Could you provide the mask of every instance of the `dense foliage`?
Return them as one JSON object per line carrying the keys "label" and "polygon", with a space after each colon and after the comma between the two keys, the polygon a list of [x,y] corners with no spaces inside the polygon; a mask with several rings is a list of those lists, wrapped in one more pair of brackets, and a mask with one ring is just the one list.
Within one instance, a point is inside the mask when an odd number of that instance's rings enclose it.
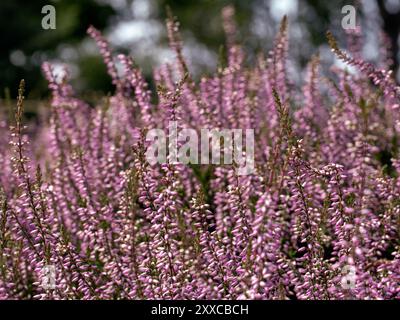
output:
{"label": "dense foliage", "polygon": [[[97,43],[115,87],[115,94],[93,107],[76,97],[66,75],[59,79],[48,62],[42,67],[52,93],[51,111],[46,123],[31,136],[23,124],[23,81],[20,87],[14,123],[10,131],[5,120],[0,125],[1,204],[0,219],[0,299],[348,299],[400,299],[400,228],[399,91],[388,69],[388,49],[382,46],[381,66],[374,66],[361,59],[359,33],[348,33],[351,46],[348,53],[341,50],[331,34],[327,36],[334,55],[358,70],[351,73],[337,67],[332,68],[334,80],[320,76],[318,56],[311,58],[302,90],[292,85],[286,64],[288,47],[287,20],[283,19],[272,49],[266,57],[260,55],[255,65],[247,66],[241,46],[236,43],[232,8],[228,7],[223,12],[228,56],[215,73],[196,83],[191,77],[183,57],[177,23],[170,17],[167,22],[170,44],[177,57],[175,62],[154,70],[154,79],[157,85],[157,100],[152,96],[141,72],[130,57],[119,55],[114,58],[106,41],[93,26],[87,30]],[[235,165],[195,165],[171,164],[149,165],[145,156],[146,147],[145,134],[151,128],[166,128],[170,120],[176,120],[181,128],[251,128],[255,130],[255,153],[256,175],[236,176]],[[43,267],[55,266],[55,288],[43,289]],[[351,287],[342,284],[348,268],[356,268]],[[124,67],[124,72],[118,72],[117,63]]]}

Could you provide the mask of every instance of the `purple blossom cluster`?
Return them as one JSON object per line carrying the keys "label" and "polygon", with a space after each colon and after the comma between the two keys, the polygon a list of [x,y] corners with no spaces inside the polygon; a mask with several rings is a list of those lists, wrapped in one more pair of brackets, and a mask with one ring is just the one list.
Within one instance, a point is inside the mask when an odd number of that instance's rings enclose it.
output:
{"label": "purple blossom cluster", "polygon": [[[244,50],[237,42],[232,8],[228,6],[223,12],[227,57],[214,74],[204,77],[198,82],[193,79],[184,58],[177,22],[170,16],[167,23],[169,39],[177,60],[154,70],[155,94],[151,92],[141,71],[130,57],[123,55],[114,56],[106,40],[93,26],[87,31],[98,45],[115,88],[114,94],[101,100],[95,108],[77,97],[68,82],[68,72],[57,78],[51,64],[45,63],[42,68],[52,93],[51,108],[43,125],[32,135],[23,124],[24,82],[20,86],[14,122],[10,130],[5,120],[0,121],[0,299],[400,299],[400,145],[399,90],[391,76],[387,59],[383,59],[378,67],[364,61],[356,45],[349,54],[340,49],[332,35],[327,36],[333,52],[340,59],[359,70],[355,73],[332,67],[333,80],[320,76],[318,55],[313,57],[308,66],[304,86],[298,90],[291,82],[287,71],[288,39],[287,18],[283,19],[272,49],[266,56],[260,54],[252,67],[246,64]],[[230,128],[255,129],[255,174],[243,176],[236,175],[235,165],[187,165],[170,163],[150,165],[146,159],[146,131],[153,128],[165,129],[170,121],[177,121],[180,128]],[[45,266],[54,266],[54,287],[43,286]],[[356,42],[358,35],[348,33],[349,41]]]}

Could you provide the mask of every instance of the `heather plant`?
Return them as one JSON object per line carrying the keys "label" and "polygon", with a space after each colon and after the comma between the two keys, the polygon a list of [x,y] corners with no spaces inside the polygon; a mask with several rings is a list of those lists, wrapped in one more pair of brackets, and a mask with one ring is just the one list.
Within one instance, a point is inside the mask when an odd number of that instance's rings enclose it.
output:
{"label": "heather plant", "polygon": [[[0,121],[0,299],[400,299],[400,169],[399,148],[400,134],[399,109],[400,89],[393,80],[385,52],[379,67],[363,60],[359,45],[360,33],[348,32],[349,43],[354,43],[348,53],[341,49],[331,33],[326,34],[334,55],[359,71],[353,73],[334,67],[330,79],[321,75],[318,55],[311,57],[303,87],[296,89],[287,70],[288,42],[288,20],[284,17],[270,53],[266,56],[260,55],[254,65],[247,65],[243,48],[237,43],[233,7],[226,7],[223,12],[227,59],[213,74],[196,81],[191,75],[183,54],[178,22],[170,15],[166,23],[170,44],[176,55],[175,61],[154,70],[155,92],[151,92],[139,68],[131,57],[113,54],[105,38],[92,26],[87,31],[97,44],[115,88],[114,94],[103,99],[94,107],[77,97],[68,82],[68,71],[58,76],[49,62],[42,67],[52,95],[49,113],[35,135],[30,134],[24,122],[24,81],[20,85],[14,119],[10,130],[5,119]],[[248,175],[237,175],[237,163],[221,165],[213,164],[149,163],[145,155],[149,145],[145,134],[152,129],[167,129],[169,121],[175,121],[179,128],[206,129],[238,128],[253,129],[255,138],[254,155],[255,173]],[[54,270],[50,275],[43,271]]]}

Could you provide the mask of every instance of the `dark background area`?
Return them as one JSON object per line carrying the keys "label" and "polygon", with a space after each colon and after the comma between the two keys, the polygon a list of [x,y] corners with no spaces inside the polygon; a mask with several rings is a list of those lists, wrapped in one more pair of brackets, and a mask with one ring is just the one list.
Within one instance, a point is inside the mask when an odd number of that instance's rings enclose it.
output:
{"label": "dark background area", "polygon": [[[334,62],[326,43],[325,33],[329,28],[338,37],[341,45],[345,45],[344,31],[341,27],[341,8],[348,3],[357,7],[357,25],[361,25],[365,39],[365,50],[367,58],[371,61],[376,60],[379,53],[379,44],[377,40],[380,30],[384,30],[389,37],[393,48],[393,68],[397,71],[398,61],[400,22],[400,0],[330,1],[306,0],[234,0],[228,1],[220,0],[63,0],[1,0],[0,7],[0,97],[4,98],[8,92],[14,98],[20,78],[26,79],[28,99],[40,99],[48,96],[47,84],[41,73],[40,66],[43,61],[50,61],[57,65],[65,64],[70,68],[73,85],[80,92],[93,92],[106,93],[113,90],[104,65],[94,43],[86,34],[86,29],[91,24],[100,29],[111,43],[114,52],[123,52],[132,54],[145,73],[147,78],[151,77],[152,68],[173,59],[173,55],[168,48],[165,26],[166,6],[170,6],[174,14],[180,22],[185,48],[185,54],[195,76],[208,72],[215,67],[220,48],[224,43],[224,38],[220,12],[225,5],[232,4],[236,10],[236,19],[240,33],[240,40],[244,45],[249,54],[249,60],[260,50],[267,52],[272,46],[273,38],[279,26],[279,21],[284,14],[288,14],[290,26],[290,57],[292,62],[290,67],[295,73],[303,68],[313,53],[320,51],[323,61]],[[42,30],[41,21],[43,17],[41,10],[46,3],[56,7],[56,30]],[[301,72],[297,77],[301,81]]]}

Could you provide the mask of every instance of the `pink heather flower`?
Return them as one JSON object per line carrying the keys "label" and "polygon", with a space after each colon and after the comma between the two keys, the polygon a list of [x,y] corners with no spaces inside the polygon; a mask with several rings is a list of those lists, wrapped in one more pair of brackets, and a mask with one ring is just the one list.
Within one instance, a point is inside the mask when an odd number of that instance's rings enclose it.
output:
{"label": "pink heather flower", "polygon": [[[313,56],[307,67],[305,80],[301,87],[294,87],[287,69],[288,49],[288,21],[285,17],[268,55],[260,54],[253,66],[246,63],[245,51],[237,41],[233,6],[223,9],[223,25],[227,40],[227,64],[197,81],[191,75],[183,54],[183,46],[178,24],[170,13],[167,22],[168,38],[177,59],[154,70],[155,92],[151,92],[141,71],[127,55],[116,56],[124,69],[121,75],[117,73],[114,57],[106,39],[92,26],[87,31],[96,42],[116,90],[112,96],[100,100],[93,108],[75,95],[66,71],[62,77],[55,76],[51,62],[44,63],[42,68],[52,94],[51,105],[39,129],[25,122],[23,110],[24,82],[20,87],[14,120],[11,124],[0,114],[0,299],[400,299],[400,219],[399,101],[399,91],[389,69],[389,47],[382,47],[383,54],[378,68],[362,59],[361,30],[348,34],[349,53],[342,52],[330,33],[328,37],[333,51],[344,62],[358,68],[360,72],[353,75],[334,67],[335,80],[321,77],[319,56]],[[179,129],[253,129],[255,138],[255,175],[237,176],[236,164],[150,164],[145,157],[149,142],[145,139],[147,131],[154,128],[167,129],[169,121],[176,121]],[[51,265],[53,287],[47,287],[43,271]]]}

